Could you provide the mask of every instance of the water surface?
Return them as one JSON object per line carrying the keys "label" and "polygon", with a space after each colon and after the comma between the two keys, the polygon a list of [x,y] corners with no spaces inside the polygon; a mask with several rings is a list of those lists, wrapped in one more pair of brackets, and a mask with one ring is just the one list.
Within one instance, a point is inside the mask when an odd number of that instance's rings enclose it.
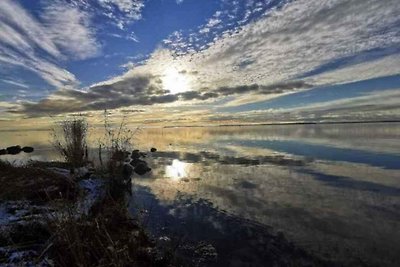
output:
{"label": "water surface", "polygon": [[[327,259],[332,259],[348,265],[400,266],[400,124],[377,123],[373,124],[263,126],[245,127],[231,127],[142,129],[135,140],[137,147],[145,151],[154,146],[159,150],[155,153],[150,153],[147,159],[153,171],[146,176],[133,178],[133,194],[130,205],[131,213],[140,214],[144,223],[156,234],[161,236],[173,233],[190,242],[205,242],[217,249],[219,263],[242,265],[246,262],[262,265],[262,253],[256,249],[264,246],[260,240],[261,232],[278,233],[294,244]],[[56,160],[57,156],[48,144],[48,132],[1,132],[0,146],[17,144],[34,146],[38,149],[34,154],[19,156],[27,159]]]}

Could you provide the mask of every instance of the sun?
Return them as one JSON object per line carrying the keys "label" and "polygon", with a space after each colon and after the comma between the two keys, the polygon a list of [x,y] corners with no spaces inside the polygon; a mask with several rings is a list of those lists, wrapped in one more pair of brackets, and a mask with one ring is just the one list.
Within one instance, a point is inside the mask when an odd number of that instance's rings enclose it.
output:
{"label": "sun", "polygon": [[176,94],[191,90],[190,89],[190,83],[189,79],[186,75],[181,73],[177,70],[174,68],[169,68],[164,71],[162,79],[162,84],[163,82],[164,89],[169,90],[171,94]]}

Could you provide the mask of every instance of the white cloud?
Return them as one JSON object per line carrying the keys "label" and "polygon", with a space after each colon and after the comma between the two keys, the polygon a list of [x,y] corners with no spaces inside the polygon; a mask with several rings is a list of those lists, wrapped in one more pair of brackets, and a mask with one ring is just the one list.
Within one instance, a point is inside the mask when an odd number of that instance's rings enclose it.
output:
{"label": "white cloud", "polygon": [[[100,5],[108,11],[104,14],[110,18],[114,20],[116,24],[120,29],[124,29],[125,25],[133,21],[140,20],[142,17],[141,13],[144,6],[144,0],[98,0]],[[115,15],[119,12],[123,14],[121,15]],[[114,11],[118,11],[118,12],[114,12]]]}
{"label": "white cloud", "polygon": [[[400,28],[396,27],[400,13],[400,7],[395,0],[376,1],[372,0],[356,0],[352,1],[340,0],[301,0],[291,2],[279,9],[274,9],[258,20],[243,26],[239,29],[229,30],[210,43],[207,49],[177,57],[171,51],[171,56],[167,56],[169,51],[160,52],[156,51],[150,59],[147,66],[150,70],[161,63],[171,64],[198,71],[198,82],[194,87],[236,86],[240,84],[248,84],[257,83],[266,85],[294,79],[323,65],[343,58],[358,55],[374,49],[386,49],[400,46]],[[368,61],[350,62],[345,66],[349,69],[352,64],[358,64],[357,68],[353,68],[346,76],[338,75],[318,81],[316,76],[313,80],[317,83],[328,83],[344,82],[375,77],[395,74],[400,72],[400,62],[388,57],[380,60],[379,68],[390,61],[390,67],[367,71],[367,64],[374,65]],[[183,39],[182,35],[167,45],[171,49],[185,45],[190,48],[190,44],[182,44]]]}
{"label": "white cloud", "polygon": [[0,79],[0,81],[16,86],[28,89],[29,87],[28,85],[24,83],[11,80],[5,79]]}
{"label": "white cloud", "polygon": [[[228,31],[204,50],[179,56],[172,50],[159,48],[145,62],[139,66],[126,65],[129,69],[125,74],[93,86],[97,86],[119,84],[142,76],[163,77],[167,70],[175,70],[191,82],[188,90],[215,93],[217,88],[243,88],[245,93],[250,93],[244,85],[256,84],[266,86],[263,90],[251,92],[264,95],[240,97],[227,103],[231,106],[259,101],[295,90],[305,90],[303,86],[277,91],[277,87],[267,86],[295,80],[303,74],[330,62],[362,53],[375,48],[386,49],[400,44],[399,29],[389,27],[396,22],[400,7],[393,8],[395,0],[389,0],[384,3],[372,1],[358,1],[330,0],[323,3],[319,1],[302,1],[298,0],[271,12],[265,17],[247,25],[237,32]],[[326,71],[319,75],[308,78],[304,81],[320,85],[341,83],[390,75],[400,73],[400,64],[396,56],[378,58],[374,61],[349,62],[344,70]],[[179,45],[181,48],[184,44],[181,31],[177,31],[172,34],[176,41],[171,41],[170,46]],[[369,69],[376,66],[379,70]],[[186,99],[195,99],[189,95]],[[163,86],[162,82],[156,86]]]}
{"label": "white cloud", "polygon": [[[159,48],[141,65],[124,65],[129,69],[125,74],[92,86],[92,88],[108,85],[126,86],[125,81],[134,80],[143,76],[151,77],[151,84],[146,89],[163,89],[156,78],[163,77],[166,70],[173,69],[190,80],[190,91],[209,92],[222,87],[236,87],[253,84],[264,85],[273,93],[274,87],[266,86],[300,79],[303,75],[330,63],[339,61],[344,58],[351,58],[375,49],[387,51],[391,48],[400,46],[400,28],[393,26],[399,23],[400,6],[396,4],[398,0],[377,1],[373,0],[300,0],[296,1],[288,1],[286,5],[263,13],[263,9],[254,1],[249,1],[262,15],[255,20],[251,20],[252,14],[246,11],[240,27],[233,26],[216,35],[209,43],[196,47],[184,37],[182,31],[177,31],[165,42],[169,48]],[[389,52],[371,60],[367,57],[362,60],[350,61],[335,70],[327,69],[320,74],[305,78],[305,81],[319,85],[341,83],[396,74],[400,74],[400,60]],[[139,19],[140,15],[130,16],[131,12],[139,14],[143,5],[142,1],[99,0],[104,8],[110,10],[110,17],[124,26],[127,20]],[[204,27],[198,28],[199,32],[203,29],[214,30],[222,24],[226,23],[225,16],[238,20],[238,2],[225,1],[234,7],[231,13],[218,12],[210,19],[206,21]],[[243,97],[230,101],[229,105],[237,105],[271,97],[271,96]],[[122,18],[115,18],[112,12],[116,9],[127,15]],[[17,36],[7,42],[21,43],[21,47],[25,45]],[[200,41],[199,34],[189,36],[194,43]],[[165,103],[164,96],[158,95],[157,103]],[[127,104],[139,102],[122,100]],[[56,52],[61,52],[56,44]],[[0,60],[2,60],[1,49],[0,45]],[[182,48],[185,53],[178,53]],[[11,58],[17,62],[19,58]],[[138,5],[131,5],[134,1]]]}
{"label": "white cloud", "polygon": [[335,100],[327,102],[313,104],[298,108],[284,109],[279,112],[290,114],[294,118],[298,118],[305,119],[311,117],[311,115],[316,118],[323,119],[361,120],[364,119],[400,119],[399,114],[400,108],[398,104],[400,100],[400,87],[392,90],[376,91],[363,96],[345,99]]}
{"label": "white cloud", "polygon": [[77,7],[72,6],[60,1],[56,1],[45,7],[45,11],[42,15],[42,19],[44,20],[46,27],[47,35],[52,39],[55,44],[67,52],[70,57],[77,59],[86,59],[98,55],[100,52],[100,46],[95,37],[95,32],[91,27],[89,14],[81,10]]}
{"label": "white cloud", "polygon": [[70,5],[63,1],[58,1],[46,2],[47,4],[42,15],[42,21],[35,18],[14,1],[6,0],[0,1],[0,61],[3,65],[7,65],[26,69],[35,73],[51,85],[55,87],[76,86],[78,82],[73,74],[54,62],[64,61],[68,59],[83,59],[97,55],[100,51],[100,47],[95,39],[94,32],[90,26],[88,14],[79,9],[74,5]]}
{"label": "white cloud", "polygon": [[374,120],[399,120],[400,108],[398,104],[400,100],[400,88],[398,89],[372,92],[366,95],[347,99],[334,100],[322,103],[317,103],[295,108],[286,108],[259,110],[254,110],[234,113],[220,112],[215,112],[207,118],[212,121],[228,121],[245,123],[280,122],[321,121],[351,121]]}
{"label": "white cloud", "polygon": [[321,74],[311,76],[305,79],[308,82],[318,85],[349,82],[358,81],[375,78],[386,76],[390,76],[395,75],[400,73],[400,55],[396,53],[395,55],[385,56],[384,57],[366,62],[345,66],[342,68],[335,70],[327,71]]}
{"label": "white cloud", "polygon": [[[16,36],[15,38],[23,39],[28,43],[30,43],[42,49],[52,56],[57,57],[61,56],[60,51],[48,35],[46,31],[41,24],[24,9],[14,1],[6,0],[2,0],[0,3],[0,22],[3,26],[3,28],[9,26],[8,32],[12,32],[12,36]],[[3,35],[1,40],[5,40]]]}

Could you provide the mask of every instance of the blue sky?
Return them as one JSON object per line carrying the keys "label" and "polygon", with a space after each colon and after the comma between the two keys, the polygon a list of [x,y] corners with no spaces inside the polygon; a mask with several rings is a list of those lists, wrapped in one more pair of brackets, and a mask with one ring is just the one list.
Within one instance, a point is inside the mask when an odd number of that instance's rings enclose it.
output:
{"label": "blue sky", "polygon": [[132,114],[131,123],[160,124],[257,123],[283,121],[314,121],[400,119],[400,7],[395,0],[324,0],[201,0],[10,0],[1,0],[0,6],[0,119],[4,125],[11,122],[82,113],[94,118],[106,108],[117,117]]}

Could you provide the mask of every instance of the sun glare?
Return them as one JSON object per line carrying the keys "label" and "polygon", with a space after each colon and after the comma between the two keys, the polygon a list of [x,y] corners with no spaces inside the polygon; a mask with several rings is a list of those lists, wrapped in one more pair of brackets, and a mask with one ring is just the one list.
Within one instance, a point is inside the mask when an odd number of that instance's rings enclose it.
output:
{"label": "sun glare", "polygon": [[170,68],[166,70],[165,69],[162,81],[165,89],[170,91],[171,94],[176,94],[184,92],[190,90],[190,85],[189,80],[186,76],[185,74],[180,74],[177,70],[173,68]]}
{"label": "sun glare", "polygon": [[170,178],[175,181],[179,181],[181,179],[186,177],[187,175],[186,168],[186,164],[183,162],[176,159],[174,159],[171,165],[167,166],[166,167],[166,176]]}

